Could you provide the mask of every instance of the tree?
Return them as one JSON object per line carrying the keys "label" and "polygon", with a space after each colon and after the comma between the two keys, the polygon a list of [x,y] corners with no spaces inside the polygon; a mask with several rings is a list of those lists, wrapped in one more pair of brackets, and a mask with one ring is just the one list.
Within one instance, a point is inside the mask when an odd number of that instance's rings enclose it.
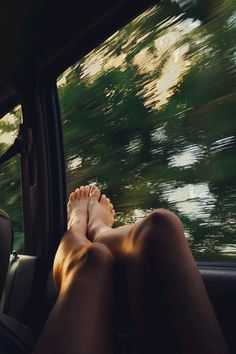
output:
{"label": "tree", "polygon": [[[81,60],[64,75],[65,84],[59,87],[60,102],[62,110],[69,192],[79,184],[97,182],[111,197],[120,212],[119,222],[130,222],[150,209],[161,205],[176,211],[183,219],[193,251],[199,257],[219,257],[226,243],[233,244],[235,228],[235,210],[234,165],[236,156],[234,150],[235,116],[234,93],[235,73],[232,68],[234,60],[233,48],[236,28],[234,15],[235,5],[232,1],[218,2],[216,11],[213,7],[206,8],[204,22],[196,20],[199,7],[191,19],[189,13],[183,13],[176,3],[165,1],[163,5],[153,7],[123,28]],[[173,200],[173,195],[187,193],[194,194],[185,200]],[[187,209],[192,206],[192,212]]]}

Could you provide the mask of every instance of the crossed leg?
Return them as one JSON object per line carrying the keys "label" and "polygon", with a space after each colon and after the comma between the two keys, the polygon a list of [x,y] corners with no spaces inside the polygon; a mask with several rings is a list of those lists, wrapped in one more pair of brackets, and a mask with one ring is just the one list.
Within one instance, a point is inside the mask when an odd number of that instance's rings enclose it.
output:
{"label": "crossed leg", "polygon": [[[142,339],[144,332],[144,314],[142,310],[142,305],[144,300],[145,276],[150,269],[156,273],[162,285],[162,291],[171,311],[172,321],[176,330],[182,353],[187,354],[224,354],[228,353],[224,338],[197,267],[185,238],[182,224],[176,215],[169,211],[162,209],[158,209],[136,224],[123,226],[115,229],[111,228],[106,219],[112,217],[113,206],[105,195],[100,196],[100,191],[94,186],[89,205],[89,211],[90,215],[88,227],[88,237],[94,242],[100,242],[106,245],[117,259],[126,264],[130,303],[136,335]],[[145,354],[145,349],[139,351]],[[153,302],[153,309],[157,305]]]}
{"label": "crossed leg", "polygon": [[[91,195],[89,199],[90,187],[82,187],[72,194],[68,206],[69,217],[68,230],[61,241],[54,263],[54,278],[59,290],[59,296],[35,348],[34,354],[73,354],[84,353],[89,354],[112,353],[112,312],[111,299],[113,258],[109,248],[117,259],[126,265],[131,309],[138,336],[142,337],[144,332],[142,307],[145,275],[146,271],[152,269],[162,281],[164,295],[171,307],[172,319],[175,324],[181,344],[183,354],[226,354],[227,350],[225,342],[195,263],[185,240],[182,225],[178,218],[172,213],[162,209],[157,210],[141,221],[136,224],[124,226],[116,229],[111,228],[114,218],[114,211],[109,199],[103,195],[100,200],[100,192],[95,186],[91,190]],[[90,240],[86,239],[86,232]]]}
{"label": "crossed leg", "polygon": [[68,206],[68,213],[69,219],[68,226],[68,230],[62,239],[55,257],[54,264],[54,279],[59,292],[58,298],[47,321],[42,333],[37,343],[33,354],[109,354],[113,353],[113,346],[112,339],[113,335],[112,326],[112,279],[113,257],[111,253],[105,245],[94,243],[93,245],[86,237],[87,228],[89,193],[90,187],[86,186],[76,190],[76,192],[71,194]]}

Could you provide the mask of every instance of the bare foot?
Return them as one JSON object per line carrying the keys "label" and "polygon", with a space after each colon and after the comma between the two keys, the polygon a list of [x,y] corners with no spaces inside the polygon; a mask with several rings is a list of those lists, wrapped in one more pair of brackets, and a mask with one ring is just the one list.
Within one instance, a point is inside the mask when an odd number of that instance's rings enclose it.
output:
{"label": "bare foot", "polygon": [[69,198],[68,205],[67,203],[68,219],[68,229],[78,230],[82,233],[86,235],[87,231],[88,213],[89,195],[91,186],[80,186],[82,187],[76,189],[75,192],[72,192]]}
{"label": "bare foot", "polygon": [[64,276],[67,276],[68,270],[72,269],[73,262],[81,260],[86,253],[87,247],[91,245],[91,242],[87,239],[86,235],[87,231],[88,215],[88,208],[89,200],[90,186],[82,186],[74,191],[70,195],[67,207],[68,209],[68,229],[61,241],[59,246],[54,260],[53,272],[56,285],[59,290]]}
{"label": "bare foot", "polygon": [[98,236],[105,231],[111,230],[111,226],[113,225],[114,220],[115,212],[109,198],[108,198],[103,193],[101,196],[100,190],[95,186],[91,187],[89,204],[88,208],[89,214],[88,233],[88,237],[91,241],[95,241]]}

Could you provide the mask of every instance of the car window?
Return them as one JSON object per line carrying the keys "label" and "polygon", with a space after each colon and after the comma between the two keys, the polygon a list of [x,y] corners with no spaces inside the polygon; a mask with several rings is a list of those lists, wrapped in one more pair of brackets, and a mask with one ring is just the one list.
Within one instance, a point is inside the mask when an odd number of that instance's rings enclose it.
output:
{"label": "car window", "polygon": [[[7,212],[11,219],[14,233],[13,250],[22,251],[24,240],[22,212],[21,193],[20,159],[19,156],[15,156],[8,161],[0,165],[0,208]],[[0,120],[0,157],[12,145],[17,135],[20,124],[22,120],[21,106],[18,106],[5,115]]]}
{"label": "car window", "polygon": [[236,252],[235,236],[236,228],[236,149],[236,107],[235,103],[236,95],[235,85],[236,73],[236,1],[225,0],[217,2],[207,9],[188,9],[193,1],[165,1],[163,5],[150,8],[66,70],[57,81],[63,128],[68,194],[78,185],[96,182],[111,199],[117,211],[117,225],[138,220],[155,208],[163,207],[171,210],[179,215],[184,224],[186,237],[197,260],[235,261]]}

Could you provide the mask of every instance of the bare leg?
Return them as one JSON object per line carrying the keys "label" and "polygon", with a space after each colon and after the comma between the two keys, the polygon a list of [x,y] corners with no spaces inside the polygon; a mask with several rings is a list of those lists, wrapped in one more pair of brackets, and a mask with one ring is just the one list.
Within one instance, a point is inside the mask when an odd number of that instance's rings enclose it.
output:
{"label": "bare leg", "polygon": [[117,228],[112,228],[114,220],[115,212],[109,198],[104,195],[105,194],[101,195],[100,191],[97,187],[93,186],[91,189],[89,207],[88,238],[93,242],[97,242],[105,244],[112,252],[115,257],[117,261],[123,261],[124,255],[127,251],[128,245],[125,245],[126,251],[124,248],[124,240],[126,240],[128,234],[132,231],[134,224],[129,225],[125,225]]}
{"label": "bare leg", "polygon": [[69,221],[68,224],[68,230],[61,241],[54,262],[54,279],[59,291],[59,295],[35,348],[33,354],[111,354],[113,351],[112,334],[112,280],[113,258],[112,254],[104,245],[95,243],[93,244],[85,237],[87,230],[87,219],[89,195],[90,187],[81,187],[71,194],[68,206]]}
{"label": "bare leg", "polygon": [[103,224],[104,216],[99,218],[98,210],[100,206],[100,215],[111,212],[112,206],[108,207],[109,201],[105,202],[105,197],[102,197],[101,202],[94,202],[89,207],[89,225],[90,237],[97,242],[104,242],[116,256],[127,264],[127,274],[129,282],[129,289],[130,303],[134,321],[136,325],[135,331],[141,338],[144,332],[142,308],[145,276],[147,271],[153,268],[162,284],[164,296],[170,306],[172,318],[181,346],[181,352],[185,354],[223,354],[228,353],[223,336],[197,267],[186,241],[182,225],[177,216],[167,210],[161,209],[156,210],[143,220],[136,224],[123,227],[114,230]]}

